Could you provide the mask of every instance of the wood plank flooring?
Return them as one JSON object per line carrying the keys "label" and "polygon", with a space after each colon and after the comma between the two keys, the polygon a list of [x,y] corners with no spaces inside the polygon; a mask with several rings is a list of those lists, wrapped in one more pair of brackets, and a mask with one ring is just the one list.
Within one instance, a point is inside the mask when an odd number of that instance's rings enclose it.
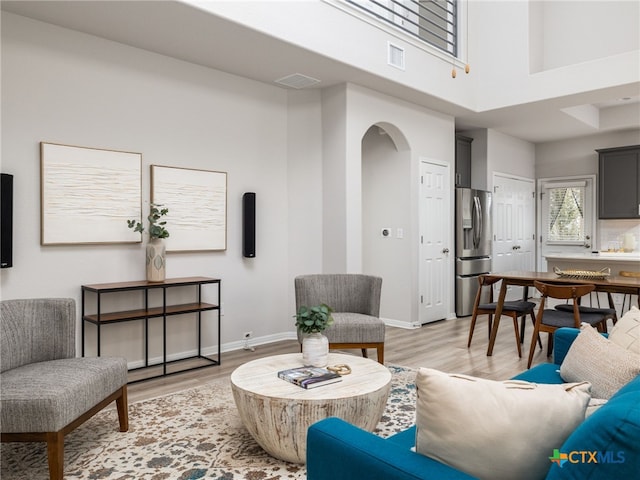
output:
{"label": "wood plank flooring", "polygon": [[[512,322],[509,317],[502,317],[492,357],[486,357],[488,340],[486,316],[480,316],[477,322],[472,345],[467,350],[467,339],[470,321],[470,317],[466,317],[427,324],[418,329],[409,330],[393,327],[386,328],[385,359],[387,364],[417,368],[422,366],[438,369],[442,371],[460,373],[498,380],[507,379],[526,369],[526,363],[533,326],[529,321],[526,327],[525,340],[522,347],[523,357],[518,358]],[[241,350],[222,353],[222,364],[166,377],[141,382],[129,385],[129,403],[151,398],[193,387],[221,378],[228,377],[236,367],[251,360],[265,356],[299,352],[300,348],[297,340],[288,340],[270,344],[255,346],[255,351]],[[546,335],[542,337],[545,352],[537,348],[534,358],[534,365],[546,361]],[[369,357],[375,359],[376,355],[375,350],[369,350]],[[359,355],[359,351],[355,350],[347,352]]]}

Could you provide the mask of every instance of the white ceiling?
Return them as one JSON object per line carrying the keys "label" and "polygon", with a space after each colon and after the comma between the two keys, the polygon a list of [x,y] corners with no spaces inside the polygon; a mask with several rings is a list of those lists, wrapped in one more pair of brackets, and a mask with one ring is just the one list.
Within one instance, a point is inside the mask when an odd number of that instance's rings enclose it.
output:
{"label": "white ceiling", "polygon": [[[2,1],[2,10],[75,30],[274,85],[275,81],[287,75],[300,73],[322,81],[311,88],[322,88],[345,82],[351,82],[454,116],[457,130],[491,128],[509,135],[536,143],[589,135],[602,132],[640,128],[640,92],[637,84],[624,86],[483,112],[473,112],[445,101],[312,52],[178,2],[98,1],[85,2],[67,1]],[[594,125],[579,119],[582,111],[594,113],[600,118],[599,124]]]}

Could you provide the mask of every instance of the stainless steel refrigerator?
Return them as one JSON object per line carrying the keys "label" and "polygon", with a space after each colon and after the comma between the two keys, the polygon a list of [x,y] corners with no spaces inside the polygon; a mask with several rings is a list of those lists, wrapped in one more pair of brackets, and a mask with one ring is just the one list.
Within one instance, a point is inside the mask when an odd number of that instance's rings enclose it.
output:
{"label": "stainless steel refrigerator", "polygon": [[478,287],[478,276],[491,271],[492,230],[491,213],[491,201],[492,197],[490,192],[466,188],[456,188],[456,195],[456,307],[456,316],[467,316],[472,314],[474,302]]}

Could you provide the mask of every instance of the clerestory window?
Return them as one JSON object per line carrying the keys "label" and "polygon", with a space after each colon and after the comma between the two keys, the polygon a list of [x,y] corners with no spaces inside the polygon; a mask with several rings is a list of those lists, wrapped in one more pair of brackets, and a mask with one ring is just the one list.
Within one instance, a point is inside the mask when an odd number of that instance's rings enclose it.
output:
{"label": "clerestory window", "polygon": [[458,54],[457,29],[457,0],[346,0],[347,2],[357,6],[385,22],[390,24],[454,56]]}

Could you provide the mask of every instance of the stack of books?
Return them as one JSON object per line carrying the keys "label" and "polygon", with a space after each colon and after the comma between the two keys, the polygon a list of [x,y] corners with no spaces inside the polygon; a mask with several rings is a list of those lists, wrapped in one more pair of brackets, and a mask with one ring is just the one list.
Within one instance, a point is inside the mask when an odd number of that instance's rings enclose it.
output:
{"label": "stack of books", "polygon": [[324,368],[310,367],[299,367],[278,372],[278,377],[282,379],[306,389],[309,389],[341,381],[342,380],[341,376]]}

